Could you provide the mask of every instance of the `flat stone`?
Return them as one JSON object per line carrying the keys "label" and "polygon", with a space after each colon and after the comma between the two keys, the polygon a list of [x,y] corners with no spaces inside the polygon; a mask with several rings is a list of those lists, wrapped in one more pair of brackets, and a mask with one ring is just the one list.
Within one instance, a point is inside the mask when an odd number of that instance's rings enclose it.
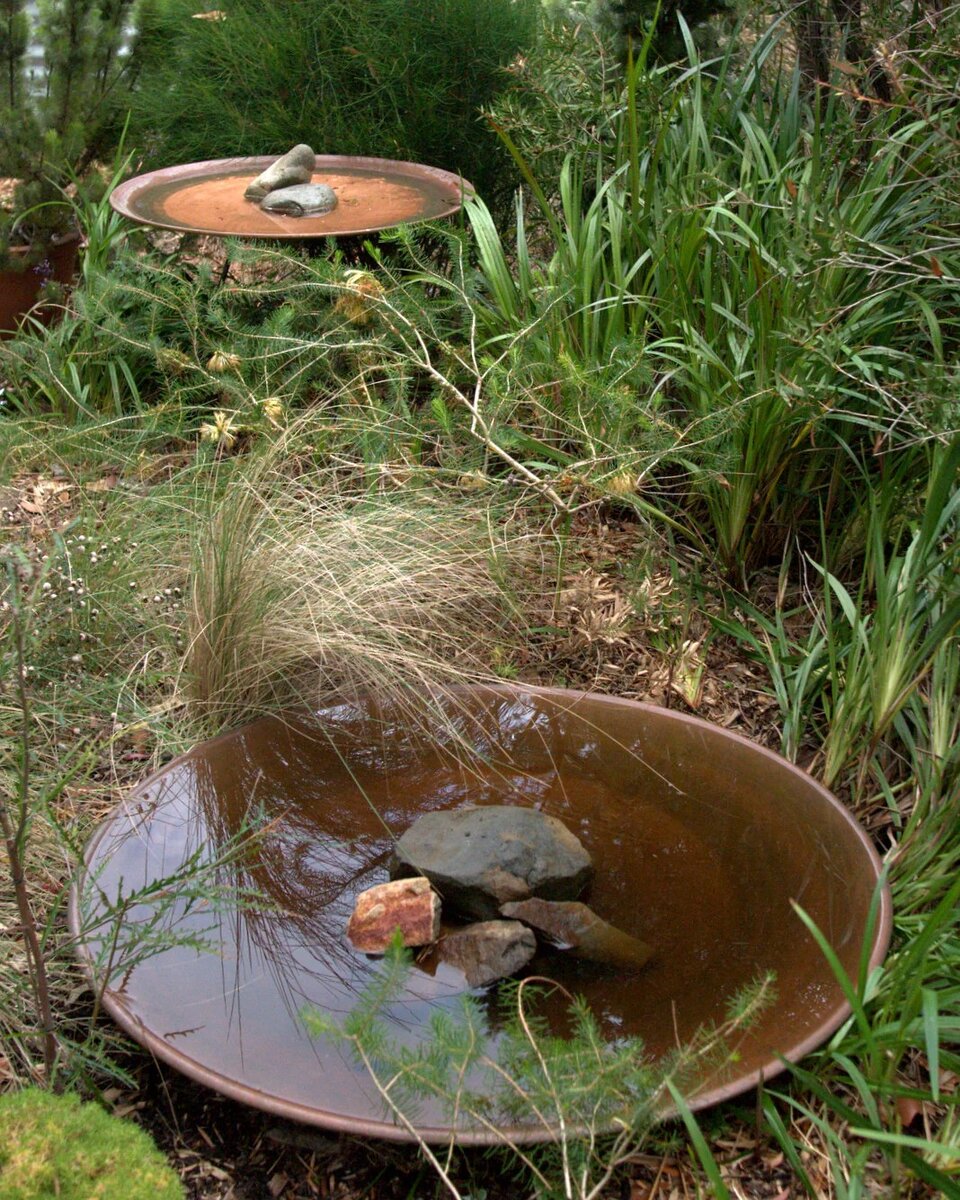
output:
{"label": "flat stone", "polygon": [[333,189],[325,184],[306,183],[294,186],[284,187],[270,192],[259,205],[263,211],[296,217],[322,214],[331,211],[337,204],[337,197]]}
{"label": "flat stone", "polygon": [[529,807],[491,806],[427,813],[416,821],[397,842],[391,873],[394,878],[415,874],[425,875],[441,895],[445,904],[465,916],[486,919],[498,918],[502,904],[535,896],[559,900],[576,898],[592,874],[591,858],[578,839],[557,819]]}
{"label": "flat stone", "polygon": [[517,920],[492,920],[473,924],[444,936],[438,944],[439,959],[457,968],[463,973],[469,986],[478,987],[509,977],[524,967],[533,957],[536,951],[536,941],[533,931]]}
{"label": "flat stone", "polygon": [[269,193],[277,189],[310,182],[315,167],[316,157],[311,147],[305,144],[298,144],[268,167],[248,185],[244,193],[246,199],[259,202]]}
{"label": "flat stone", "polygon": [[611,925],[598,916],[585,904],[577,902],[554,902],[533,898],[518,902],[508,902],[501,906],[501,913],[506,917],[518,920],[529,926],[538,933],[543,941],[576,957],[622,967],[639,968],[646,964],[654,951],[648,944]]}
{"label": "flat stone", "polygon": [[439,897],[431,888],[428,880],[421,876],[378,885],[362,892],[356,898],[354,910],[347,927],[347,934],[356,949],[368,954],[381,954],[385,952],[399,928],[404,946],[417,947],[433,943],[439,935],[441,902]]}

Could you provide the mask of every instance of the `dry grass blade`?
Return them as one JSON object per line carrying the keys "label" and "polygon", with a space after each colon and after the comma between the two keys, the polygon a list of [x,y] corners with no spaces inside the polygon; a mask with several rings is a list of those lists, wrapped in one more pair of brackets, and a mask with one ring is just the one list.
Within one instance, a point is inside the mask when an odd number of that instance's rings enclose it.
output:
{"label": "dry grass blade", "polygon": [[186,659],[186,691],[201,717],[221,727],[288,704],[321,705],[337,695],[367,694],[381,698],[389,709],[408,713],[414,722],[443,720],[436,693],[447,685],[491,678],[486,657],[510,632],[514,609],[502,583],[506,564],[516,565],[526,539],[505,532],[484,508],[445,499],[428,490],[401,495],[352,493],[333,475],[309,484],[261,470],[236,483],[210,517],[201,537],[193,575],[190,639]]}

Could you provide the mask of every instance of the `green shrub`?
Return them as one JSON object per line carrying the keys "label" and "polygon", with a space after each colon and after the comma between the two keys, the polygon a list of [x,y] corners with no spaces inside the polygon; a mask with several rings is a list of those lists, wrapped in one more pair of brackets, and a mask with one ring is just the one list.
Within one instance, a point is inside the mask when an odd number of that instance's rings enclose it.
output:
{"label": "green shrub", "polygon": [[707,48],[713,39],[710,24],[714,18],[731,13],[733,6],[730,0],[599,0],[597,7],[600,20],[612,26],[622,40],[622,48],[625,56],[628,41],[641,42],[654,22],[653,50],[658,59],[673,61],[685,58],[686,48],[680,24],[681,17],[700,44]]}
{"label": "green shrub", "polygon": [[[918,442],[956,428],[955,350],[960,334],[956,305],[956,108],[905,90],[905,106],[879,110],[865,127],[860,112],[834,95],[817,117],[804,103],[798,73],[776,69],[779,29],[772,26],[739,63],[733,42],[722,62],[701,63],[692,47],[688,70],[652,66],[644,44],[621,89],[616,77],[610,91],[610,121],[567,153],[557,182],[523,164],[533,201],[518,207],[514,234],[506,235],[478,201],[466,205],[480,255],[480,348],[497,354],[515,346],[519,361],[507,363],[516,402],[496,415],[522,429],[541,462],[560,453],[642,477],[645,497],[673,516],[735,578],[794,544],[816,545],[822,513],[839,528],[864,485],[885,470],[879,449],[913,456]],[[584,388],[567,386],[588,373],[606,385],[611,378],[635,389],[612,410],[607,396],[596,413]],[[551,114],[533,109],[531,115],[510,111],[508,123],[528,141],[535,122],[548,127]],[[552,79],[550,97],[564,127],[571,96]],[[864,476],[849,471],[851,461],[864,463]],[[643,370],[625,370],[631,354]]]}
{"label": "green shrub", "polygon": [[[0,175],[16,182],[11,201],[0,203],[0,266],[18,269],[44,260],[50,241],[75,229],[75,208],[65,201],[62,188],[72,181],[81,196],[99,197],[104,185],[98,173],[87,168],[108,149],[118,134],[116,123],[123,110],[135,72],[135,33],[126,35],[132,53],[124,55],[120,49],[131,21],[132,0],[64,0],[35,6],[20,0],[4,0],[0,7]],[[31,55],[31,46],[39,44],[43,61],[38,65]]]}
{"label": "green shrub", "polygon": [[509,160],[478,113],[510,79],[503,69],[533,40],[539,7],[537,0],[424,0],[371,0],[359,6],[343,0],[312,0],[291,5],[287,0],[235,0],[224,20],[196,20],[194,0],[166,0],[143,18],[143,71],[133,110],[132,133],[156,166],[236,155],[281,153],[302,140],[319,152],[413,159],[462,173],[488,197],[512,188],[514,180]]}
{"label": "green shrub", "polygon": [[0,1097],[0,1200],[47,1200],[55,1196],[62,1200],[148,1200],[182,1200],[183,1192],[178,1179],[147,1134],[132,1123],[117,1119],[93,1104],[82,1104],[75,1095],[58,1096],[35,1088]]}

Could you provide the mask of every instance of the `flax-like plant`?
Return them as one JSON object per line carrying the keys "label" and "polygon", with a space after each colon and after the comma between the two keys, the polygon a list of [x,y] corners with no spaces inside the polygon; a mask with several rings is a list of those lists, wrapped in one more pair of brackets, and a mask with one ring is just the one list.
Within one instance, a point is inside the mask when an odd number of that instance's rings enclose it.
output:
{"label": "flax-like plant", "polygon": [[943,788],[955,771],[956,691],[960,621],[960,563],[956,546],[960,516],[960,437],[935,449],[930,454],[930,478],[914,521],[890,507],[904,501],[898,487],[867,494],[863,516],[867,548],[856,588],[821,563],[810,566],[823,579],[806,636],[800,643],[788,631],[798,613],[779,609],[771,616],[752,609],[753,630],[733,621],[725,627],[751,645],[767,664],[784,719],[782,751],[794,758],[811,727],[818,731],[819,745],[814,765],[828,786],[838,786],[853,769],[853,786],[859,794],[869,779],[890,797],[893,810],[901,776],[892,768],[903,747],[909,750],[908,763],[919,771],[924,814],[949,792]]}
{"label": "flax-like plant", "polygon": [[[828,961],[852,1008],[852,1016],[810,1064],[789,1067],[795,1085],[790,1091],[772,1090],[762,1098],[767,1127],[786,1153],[802,1187],[813,1199],[822,1195],[810,1177],[781,1117],[782,1107],[816,1131],[826,1149],[837,1194],[852,1200],[867,1187],[883,1187],[885,1194],[907,1196],[918,1180],[937,1195],[956,1196],[960,1163],[960,1126],[957,1096],[942,1084],[960,1069],[956,1040],[960,1016],[960,947],[956,934],[956,910],[960,895],[957,873],[960,845],[952,803],[933,818],[922,839],[905,838],[892,858],[891,881],[894,898],[895,944],[886,962],[869,973],[867,969],[876,905],[865,938],[859,977],[851,978],[844,971],[821,931],[801,911],[800,915]],[[911,1129],[911,1113],[931,1109],[921,1131]],[[936,845],[936,865],[927,855]],[[922,1075],[915,1070],[917,1061],[925,1063]]]}
{"label": "flax-like plant", "polygon": [[[960,265],[949,180],[956,130],[949,113],[932,115],[906,103],[876,117],[869,154],[851,167],[858,139],[842,100],[833,97],[821,114],[806,108],[798,73],[781,73],[773,64],[781,28],[775,21],[739,62],[733,38],[721,60],[704,64],[688,35],[689,66],[681,72],[649,67],[647,42],[640,46],[619,95],[611,89],[605,153],[591,139],[568,157],[558,181],[538,179],[505,130],[534,204],[518,205],[515,252],[477,202],[468,205],[484,285],[480,324],[492,348],[523,329],[525,356],[556,380],[565,357],[590,364],[596,373],[632,353],[643,369],[632,403],[637,418],[628,424],[638,475],[653,484],[668,474],[670,499],[727,571],[739,579],[800,532],[815,533],[820,505],[832,516],[850,503],[846,449],[893,444],[956,424],[948,348],[958,336],[954,296]],[[569,409],[559,415],[568,446],[582,423]],[[661,429],[673,430],[673,450],[663,451]]]}
{"label": "flax-like plant", "polygon": [[922,519],[902,546],[888,547],[888,527],[872,502],[867,519],[869,538],[866,571],[855,596],[833,574],[826,574],[828,602],[838,604],[843,615],[827,612],[822,643],[828,666],[827,731],[823,749],[823,779],[831,786],[853,757],[859,758],[858,786],[862,786],[867,770],[882,739],[886,737],[909,698],[919,689],[960,629],[960,565],[957,536],[960,529],[960,438],[934,456]]}

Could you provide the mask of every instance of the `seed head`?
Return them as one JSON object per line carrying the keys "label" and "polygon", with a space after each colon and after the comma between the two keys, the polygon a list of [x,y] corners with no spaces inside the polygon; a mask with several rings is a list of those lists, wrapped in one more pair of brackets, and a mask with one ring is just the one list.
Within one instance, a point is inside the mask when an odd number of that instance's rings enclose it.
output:
{"label": "seed head", "polygon": [[624,470],[604,480],[604,489],[607,494],[617,497],[625,497],[633,494],[636,488],[636,476],[634,472]]}
{"label": "seed head", "polygon": [[354,325],[365,325],[369,323],[376,304],[385,294],[383,286],[371,272],[362,270],[353,269],[346,272],[344,278],[345,290],[334,305],[335,310],[343,314]]}
{"label": "seed head", "polygon": [[280,428],[280,424],[284,414],[284,407],[283,402],[278,396],[271,396],[264,399],[261,403],[263,413],[267,420],[276,428]]}
{"label": "seed head", "polygon": [[232,416],[224,410],[215,410],[212,422],[203,423],[200,428],[200,436],[202,440],[213,442],[221,449],[231,450],[237,441],[238,427]]}
{"label": "seed head", "polygon": [[237,354],[220,351],[215,351],[211,356],[207,363],[207,368],[212,372],[220,374],[233,370],[237,370],[241,364],[241,359]]}

